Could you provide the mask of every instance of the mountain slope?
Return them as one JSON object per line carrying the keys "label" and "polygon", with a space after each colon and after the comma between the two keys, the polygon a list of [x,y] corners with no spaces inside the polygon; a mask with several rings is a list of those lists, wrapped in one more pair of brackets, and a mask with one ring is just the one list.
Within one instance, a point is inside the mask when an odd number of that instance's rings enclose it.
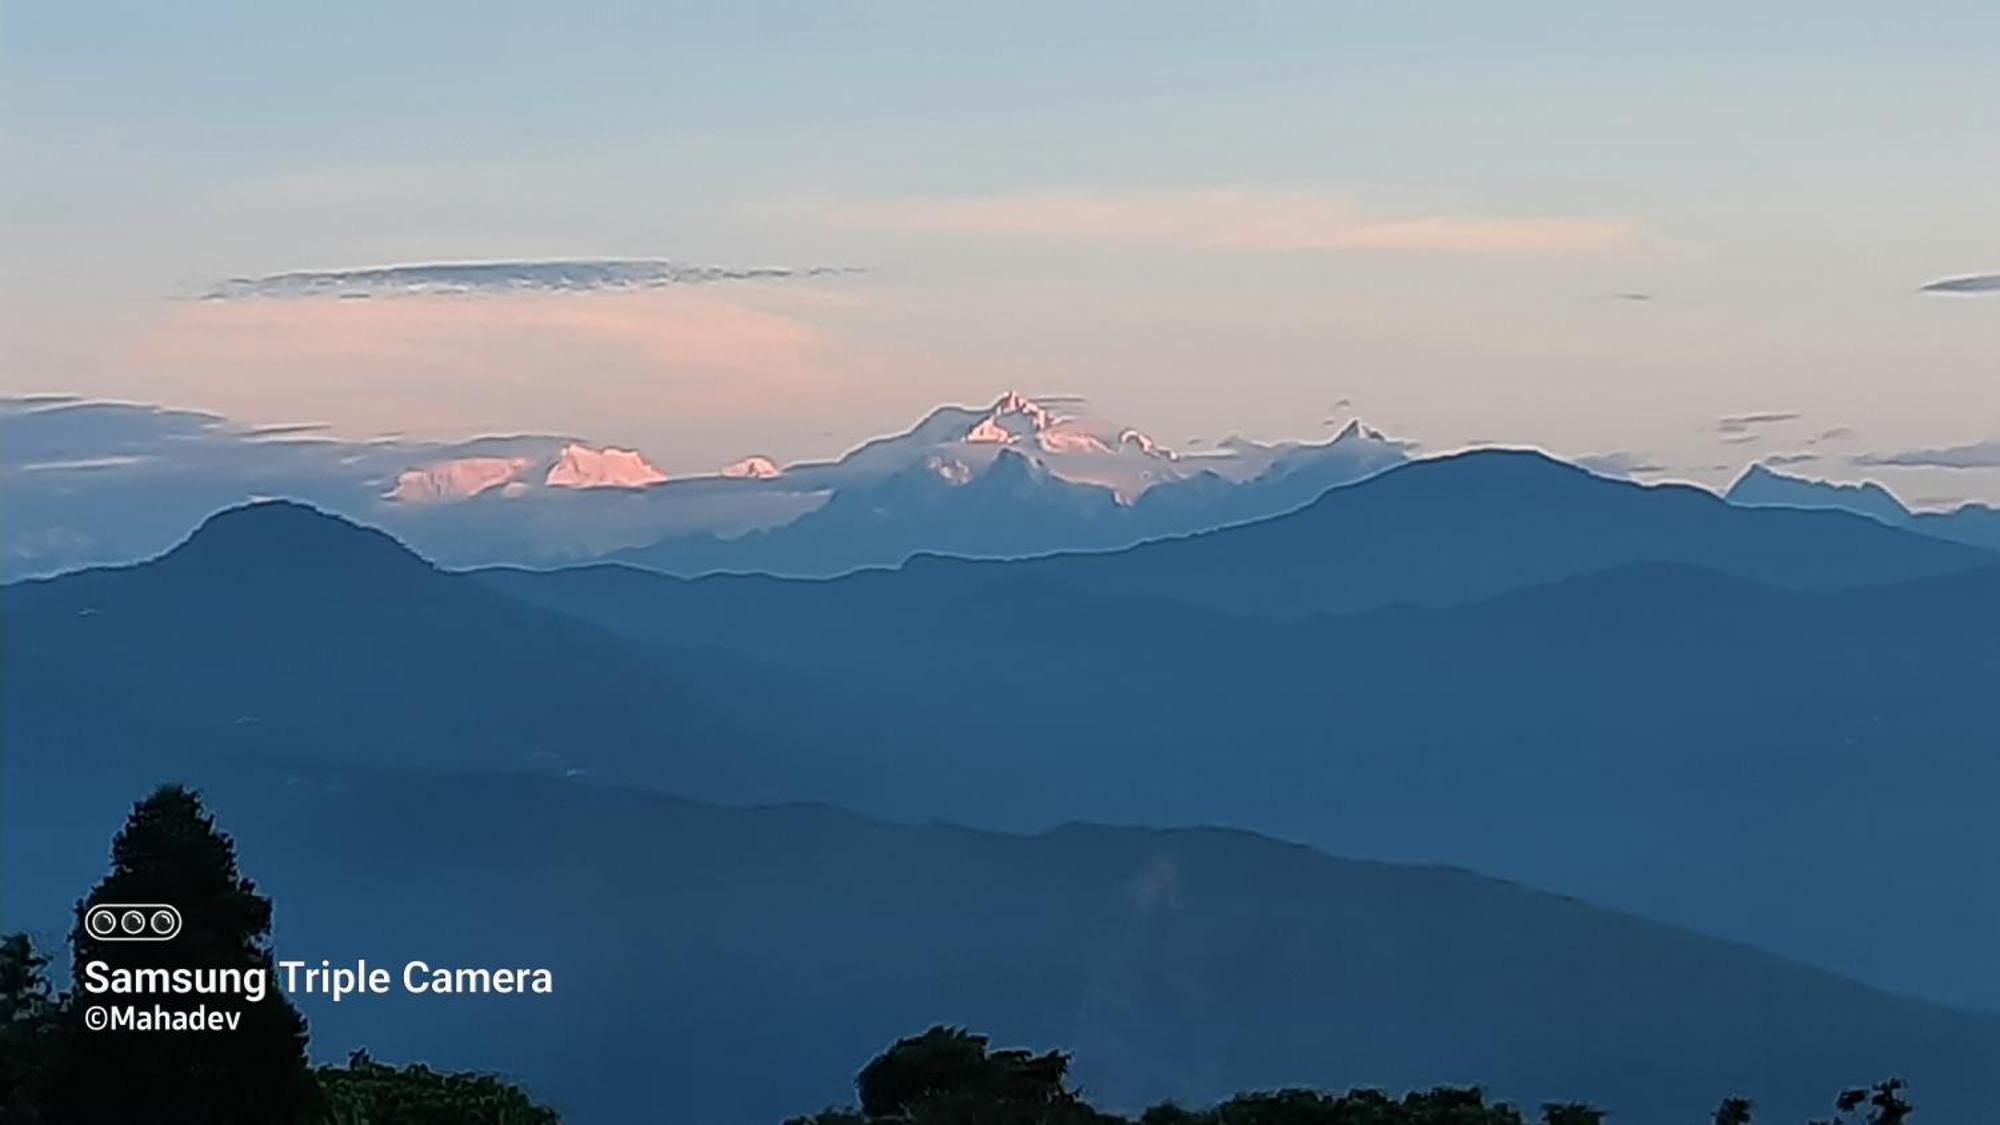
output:
{"label": "mountain slope", "polygon": [[831,577],[864,568],[899,565],[918,553],[971,558],[1017,558],[1063,551],[1108,550],[1277,515],[1309,502],[1330,487],[1354,481],[1407,460],[1403,445],[1354,423],[1325,443],[1270,446],[1232,440],[1221,458],[1175,458],[1136,432],[1097,435],[1020,396],[1007,396],[984,414],[953,407],[936,412],[905,435],[866,444],[833,464],[787,469],[789,488],[817,482],[829,490],[824,505],[780,526],[731,537],[703,534],[669,535],[647,546],[611,552],[609,560],[672,574],[761,573],[800,577]]}
{"label": "mountain slope", "polygon": [[[1482,451],[1412,463],[1330,491],[1305,508],[1275,518],[1100,554],[1066,554],[1002,563],[919,556],[904,565],[908,589],[971,594],[997,581],[1057,586],[1098,597],[1170,599],[1190,606],[1283,619],[1361,611],[1395,604],[1450,605],[1637,562],[1699,567],[1788,589],[1827,590],[1958,573],[2000,564],[2000,554],[1895,530],[1846,512],[1738,507],[1691,486],[1640,486],[1604,478],[1533,452]],[[700,586],[696,601],[754,616],[766,596],[817,598],[810,585],[793,588],[718,577]],[[855,575],[837,587],[846,598],[880,581]],[[675,599],[674,586],[653,585],[654,595]],[[1194,477],[1172,488],[1201,488],[1204,480]],[[607,573],[598,582],[630,584]]]}
{"label": "mountain slope", "polygon": [[1855,484],[1810,479],[1785,474],[1761,465],[1752,465],[1728,491],[1725,498],[1732,504],[1753,507],[1783,507],[1850,511],[1937,538],[2000,552],[2000,510],[1984,504],[1966,503],[1950,510],[1913,512],[1884,487],[1872,481]]}
{"label": "mountain slope", "polygon": [[1019,557],[1058,549],[1125,546],[1134,540],[1116,496],[1108,488],[1064,480],[1027,455],[1004,449],[978,469],[942,457],[910,466],[881,479],[840,488],[821,506],[786,525],[729,539],[706,535],[673,537],[647,547],[612,553],[611,560],[671,573],[693,575],[716,572],[766,573],[802,577],[840,574],[871,566],[894,565],[924,551],[968,557]]}
{"label": "mountain slope", "polygon": [[[1931,995],[2000,1004],[2000,977],[1983,951],[2000,940],[2000,894],[1965,876],[2000,860],[1984,794],[2000,784],[2000,717],[1986,701],[2000,678],[2000,570],[1859,589],[1789,593],[1709,572],[1649,563],[1443,609],[1400,608],[1296,623],[1229,617],[1166,599],[1075,591],[1033,564],[972,568],[938,562],[818,583],[757,578],[681,581],[617,567],[479,576],[514,595],[588,618],[637,640],[725,646],[777,663],[934,737],[925,761],[970,770],[1005,763],[1008,773],[974,790],[904,798],[953,818],[1020,827],[1079,817],[1147,823],[1223,822],[1268,830],[1350,854],[1463,862],[1781,950]],[[1905,887],[1905,914],[1818,925],[1815,911],[1874,879]]]}
{"label": "mountain slope", "polygon": [[[8,719],[60,734],[91,714],[136,731],[158,750],[205,748],[265,757],[564,772],[723,800],[819,799],[878,814],[1033,828],[1069,819],[1243,824],[1357,855],[1462,862],[1762,945],[1926,995],[2000,1003],[1990,950],[2000,939],[2000,892],[1966,875],[2000,862],[1986,795],[2000,785],[1991,687],[2000,671],[2000,582],[1977,572],[1897,586],[1803,594],[1657,565],[1580,578],[1480,605],[1288,623],[1238,618],[1159,598],[1080,593],[1028,566],[919,565],[824,583],[732,578],[685,582],[616,567],[551,574],[441,575],[378,536],[294,507],[232,512],[160,563],[0,589]],[[1882,879],[1902,889],[1901,912],[1818,924],[1826,904]]]}
{"label": "mountain slope", "polygon": [[305,999],[320,1058],[365,1045],[380,1056],[515,1074],[580,1125],[638,1120],[771,1120],[843,1099],[853,1070],[889,1040],[941,1021],[980,1027],[1001,1041],[1071,1049],[1093,1101],[1128,1109],[1169,1097],[1204,1102],[1249,1086],[1480,1083],[1511,1099],[1584,1098],[1613,1107],[1620,1120],[1671,1125],[1697,1118],[1726,1093],[1750,1095],[1776,1121],[1818,1112],[1833,1089],[1893,1072],[1910,1079],[1927,1114],[1967,1120],[2000,1094],[2000,1021],[1898,999],[1755,951],[1458,870],[1354,862],[1240,832],[1068,826],[1031,837],[885,824],[818,807],[732,809],[548,780],[354,771],[61,757],[10,732],[6,849],[87,860],[75,872],[31,865],[5,888],[7,916],[57,928],[134,795],[162,775],[195,781],[239,846],[245,870],[277,903],[277,949],[290,956],[551,968],[556,990],[550,997]]}
{"label": "mountain slope", "polygon": [[1929,511],[1914,513],[1908,527],[1934,537],[2000,553],[2000,508],[1984,504],[1968,503],[1946,511]]}
{"label": "mountain slope", "polygon": [[1739,509],[1702,490],[1684,486],[1645,486],[1607,479],[1533,452],[1484,450],[1412,463],[1331,491],[1303,509],[1273,519],[1100,556],[1065,556],[1028,561],[1022,573],[1092,592],[1160,596],[1233,612],[1288,618],[1359,610],[1400,602],[1437,605],[1474,600],[1524,586],[1634,562],[1659,562],[1699,566],[1788,588],[1830,589],[1950,573],[1992,564],[1994,555],[1901,532],[1844,513]]}
{"label": "mountain slope", "polygon": [[110,711],[168,743],[217,746],[258,745],[282,753],[433,768],[518,768],[767,798],[786,794],[785,785],[829,773],[789,714],[745,704],[768,693],[812,699],[811,689],[739,657],[634,646],[597,627],[521,603],[468,580],[438,571],[388,537],[299,505],[277,502],[223,511],[173,551],[152,562],[0,587],[7,628],[0,642],[13,712],[69,706]]}
{"label": "mountain slope", "polygon": [[1761,464],[1753,464],[1733,483],[1723,497],[1732,504],[1749,507],[1781,507],[1842,510],[1868,516],[1896,527],[1907,523],[1912,514],[1893,494],[1875,482],[1847,483],[1809,480],[1777,472]]}

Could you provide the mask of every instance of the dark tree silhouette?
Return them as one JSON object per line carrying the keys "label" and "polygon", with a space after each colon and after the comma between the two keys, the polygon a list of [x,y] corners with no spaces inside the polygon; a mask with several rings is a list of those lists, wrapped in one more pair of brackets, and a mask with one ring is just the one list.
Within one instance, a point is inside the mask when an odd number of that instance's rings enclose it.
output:
{"label": "dark tree silhouette", "polygon": [[346,1068],[322,1067],[315,1073],[326,1102],[326,1125],[558,1125],[558,1114],[534,1103],[522,1090],[494,1076],[475,1073],[441,1073],[420,1065],[399,1068],[374,1061],[365,1050],[352,1053]]}
{"label": "dark tree silhouette", "polygon": [[1604,1111],[1584,1103],[1572,1102],[1552,1102],[1543,1104],[1542,1125],[1602,1125],[1605,1117]]}
{"label": "dark tree silhouette", "polygon": [[[112,870],[77,908],[72,934],[74,990],[67,1049],[56,1107],[59,1120],[76,1122],[143,1121],[168,1125],[277,1125],[316,1120],[318,1097],[305,1055],[306,1023],[271,979],[271,905],[238,870],[233,842],[217,829],[197,794],[179,786],[164,786],[136,805],[112,846]],[[238,995],[160,994],[96,998],[85,993],[85,969],[93,961],[115,968],[224,968],[262,970],[268,986],[259,1003]],[[242,1012],[240,1027],[224,1034],[82,1029],[79,1020],[89,1004],[128,1003],[175,1012],[201,1006]],[[166,942],[104,942],[92,935],[84,924],[87,907],[95,902],[172,904],[182,913],[183,930]]]}
{"label": "dark tree silhouette", "polygon": [[[1126,1125],[1131,1120],[1093,1109],[1065,1084],[1069,1057],[1058,1052],[988,1051],[986,1038],[961,1029],[940,1026],[897,1043],[864,1067],[855,1084],[863,1102],[858,1110],[833,1110],[790,1120],[786,1125]],[[1299,1088],[1242,1093],[1206,1109],[1188,1109],[1172,1103],[1157,1104],[1136,1118],[1136,1125],[1524,1125],[1520,1111],[1510,1103],[1489,1101],[1481,1088],[1442,1086],[1397,1097],[1377,1089],[1356,1089],[1340,1095]],[[1900,1080],[1892,1079],[1870,1088],[1846,1091],[1838,1098],[1839,1119],[1813,1125],[1905,1125],[1912,1109]],[[1585,1102],[1544,1102],[1540,1125],[1604,1125],[1608,1113]],[[1752,1102],[1733,1096],[1720,1102],[1712,1125],[1750,1125]],[[1855,1117],[1866,1106],[1866,1118]]]}
{"label": "dark tree silhouette", "polygon": [[872,1116],[905,1116],[938,1123],[979,1117],[991,1121],[1049,1122],[1092,1117],[1065,1083],[1070,1059],[1058,1051],[1037,1055],[1021,1050],[988,1051],[988,1039],[963,1030],[941,1027],[899,1042],[864,1068],[855,1081],[863,1113]]}
{"label": "dark tree silhouette", "polygon": [[[1441,1087],[1407,1094],[1399,1099],[1377,1089],[1355,1089],[1339,1096],[1309,1089],[1243,1093],[1206,1110],[1192,1111],[1168,1104],[1154,1107],[1139,1118],[1140,1125],[1521,1125],[1522,1116],[1514,1106],[1503,1102],[1489,1102],[1481,1089],[1462,1087]],[[1552,1103],[1545,1107],[1543,1121],[1601,1122],[1603,1113],[1582,1103]]]}
{"label": "dark tree silhouette", "polygon": [[800,1125],[838,1125],[883,1119],[919,1125],[1080,1125],[1117,1120],[1091,1110],[1066,1083],[1069,1056],[1053,1051],[1038,1055],[1022,1050],[988,1051],[988,1039],[961,1029],[937,1026],[922,1034],[900,1040],[865,1066],[855,1080],[861,1112],[831,1110],[810,1118],[793,1119]]}
{"label": "dark tree silhouette", "polygon": [[[48,962],[24,935],[0,936],[0,1125],[557,1125],[558,1116],[497,1076],[384,1065],[358,1050],[344,1067],[307,1068],[306,1025],[271,978],[271,904],[238,872],[233,842],[218,830],[195,792],[166,785],[138,804],[113,843],[112,871],[76,909],[72,992],[53,996],[45,971]],[[92,995],[84,988],[89,964],[98,960],[110,969],[248,969],[265,973],[264,997],[160,993],[137,996]],[[180,1012],[202,1003],[243,1016],[234,1031],[91,1031],[83,1014],[93,1005],[122,1004]],[[183,930],[164,942],[104,942],[92,936],[85,925],[89,904],[172,904],[182,913]]]}
{"label": "dark tree silhouette", "polygon": [[45,1097],[44,1089],[57,1045],[56,1006],[45,971],[48,959],[37,952],[25,933],[0,937],[0,1123],[26,1125],[41,1120],[39,1108]]}
{"label": "dark tree silhouette", "polygon": [[1858,1114],[1869,1125],[1902,1125],[1914,1112],[1915,1106],[1903,1095],[1908,1086],[1902,1079],[1892,1077],[1871,1087],[1850,1089],[1842,1092],[1836,1100],[1837,1119],[1824,1125],[1832,1125],[1852,1119]]}
{"label": "dark tree silhouette", "polygon": [[16,933],[0,937],[0,1029],[11,1028],[17,1024],[30,1023],[46,1016],[53,1006],[53,999],[45,972],[49,960],[37,952],[28,935]]}

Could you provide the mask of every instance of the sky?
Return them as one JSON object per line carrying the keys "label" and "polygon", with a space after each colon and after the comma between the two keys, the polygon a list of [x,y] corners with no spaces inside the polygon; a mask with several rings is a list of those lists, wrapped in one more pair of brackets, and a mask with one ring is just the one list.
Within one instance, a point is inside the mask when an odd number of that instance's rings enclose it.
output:
{"label": "sky", "polygon": [[[1315,437],[1346,412],[1434,451],[1495,441],[1607,457],[1661,477],[1720,483],[1761,457],[1813,476],[1881,479],[1914,504],[2000,498],[2000,284],[1924,285],[2000,274],[2000,6],[1989,4],[1533,4],[479,5],[28,4],[0,10],[0,395],[69,394],[212,412],[247,425],[322,423],[346,437],[559,433],[637,447],[671,473],[707,471],[746,454],[820,457],[908,423],[941,402],[988,402],[1006,390],[1077,396],[1165,441]],[[432,275],[340,272],[433,262],[504,264],[446,292]],[[673,272],[552,277],[543,262],[677,262]],[[255,280],[300,271],[332,273],[323,285]]]}

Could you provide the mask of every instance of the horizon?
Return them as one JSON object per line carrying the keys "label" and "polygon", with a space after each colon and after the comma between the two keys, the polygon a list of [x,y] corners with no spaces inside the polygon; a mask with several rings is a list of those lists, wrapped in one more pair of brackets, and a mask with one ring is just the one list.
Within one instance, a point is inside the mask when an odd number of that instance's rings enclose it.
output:
{"label": "horizon", "polygon": [[[1074,395],[1032,396],[1009,390],[985,405],[938,405],[902,429],[878,433],[835,454],[783,462],[758,454],[691,473],[666,471],[643,450],[596,444],[577,436],[513,433],[440,443],[387,438],[351,442],[316,426],[240,427],[217,415],[63,396],[0,399],[0,483],[18,512],[0,543],[0,580],[153,558],[212,513],[264,498],[290,498],[389,531],[445,566],[556,565],[604,557],[681,570],[768,568],[790,575],[835,574],[856,565],[895,565],[911,552],[1008,556],[1046,551],[1098,550],[1275,515],[1310,502],[1320,489],[1363,481],[1387,469],[1490,450],[1525,451],[1605,478],[1647,485],[1693,487],[1731,504],[1842,509],[1985,547],[2000,541],[2000,529],[1986,527],[1997,507],[1981,499],[1905,494],[1869,465],[1854,483],[1818,474],[1816,462],[1773,454],[1708,474],[1682,473],[1627,453],[1576,456],[1530,443],[1489,441],[1444,450],[1373,428],[1344,401],[1311,438],[1262,442],[1236,434],[1175,449]],[[905,508],[893,482],[904,477],[957,490],[1018,459],[1042,504],[1109,502],[1123,518],[1082,519],[1011,502],[982,516],[1014,531],[965,540],[939,525],[902,545],[855,524],[815,551],[805,546],[843,522],[855,502]],[[1749,415],[1730,422],[1748,433],[1787,416]],[[967,488],[957,504],[972,516],[981,490]],[[623,494],[634,503],[605,506],[598,494]],[[1222,487],[1233,499],[1195,496],[1206,487]],[[798,544],[759,554],[761,539]],[[742,549],[703,548],[704,535]]]}
{"label": "horizon", "polygon": [[[1772,450],[1741,453],[1742,461],[1678,468],[1655,465],[1624,450],[1595,453],[1560,449],[1531,441],[1489,437],[1438,448],[1401,433],[1387,435],[1407,445],[1419,459],[1433,459],[1486,449],[1528,450],[1605,475],[1650,484],[1689,484],[1719,495],[1754,469],[1792,479],[1854,487],[1872,485],[1883,488],[1911,510],[1947,510],[1966,504],[1993,506],[1983,495],[1912,495],[1891,483],[1901,474],[1936,466],[1880,464],[1854,457],[1843,461]],[[111,407],[153,414],[200,417],[229,433],[260,440],[280,439],[364,446],[409,442],[411,469],[422,468],[426,456],[497,443],[545,441],[581,446],[594,452],[633,452],[653,464],[652,451],[643,446],[596,441],[590,434],[528,429],[471,431],[422,437],[395,431],[353,438],[322,422],[295,422],[246,427],[218,413],[136,399],[94,398],[62,391],[0,396],[0,417],[22,417],[69,408]],[[945,411],[987,412],[1011,399],[1081,408],[1065,418],[1106,420],[1090,411],[1090,400],[1077,394],[1040,394],[1009,389],[987,399],[940,402],[899,428],[891,422],[844,444],[821,445],[795,458],[771,457],[753,445],[726,464],[701,466],[661,463],[665,477],[646,486],[715,479],[739,462],[768,460],[783,470],[833,465],[875,441],[906,435]],[[1345,403],[1316,425],[1252,432],[1224,427],[1213,440],[1198,436],[1188,445],[1160,439],[1159,446],[1178,458],[1196,462],[1228,457],[1231,442],[1271,446],[1324,445],[1354,426],[1380,433],[1380,428]],[[39,472],[72,467],[69,459],[0,463],[0,472]],[[1724,418],[1720,421],[1738,430],[1764,424],[1765,414]],[[77,458],[76,467],[106,468],[84,458]],[[821,439],[840,441],[823,432]]]}

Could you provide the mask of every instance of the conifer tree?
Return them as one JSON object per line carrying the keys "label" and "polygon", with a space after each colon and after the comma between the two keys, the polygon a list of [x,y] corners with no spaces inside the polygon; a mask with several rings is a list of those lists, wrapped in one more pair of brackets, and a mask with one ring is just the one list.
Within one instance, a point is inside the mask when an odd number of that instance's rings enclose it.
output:
{"label": "conifer tree", "polygon": [[[72,936],[74,995],[59,1106],[60,1119],[79,1122],[142,1121],[173,1125],[283,1125],[317,1118],[317,1091],[306,1059],[306,1022],[277,987],[270,944],[272,905],[238,869],[233,841],[218,829],[195,792],[169,784],[138,803],[113,842],[111,871],[78,907]],[[199,995],[92,996],[85,989],[85,968],[94,961],[112,968],[236,968],[262,971],[266,985],[262,1001],[253,1002],[241,994]],[[242,1012],[234,1031],[93,1030],[81,1022],[90,1004],[129,1004],[178,1012],[202,1006]],[[103,941],[85,926],[88,907],[96,903],[170,904],[182,914],[182,931],[170,941]]]}

